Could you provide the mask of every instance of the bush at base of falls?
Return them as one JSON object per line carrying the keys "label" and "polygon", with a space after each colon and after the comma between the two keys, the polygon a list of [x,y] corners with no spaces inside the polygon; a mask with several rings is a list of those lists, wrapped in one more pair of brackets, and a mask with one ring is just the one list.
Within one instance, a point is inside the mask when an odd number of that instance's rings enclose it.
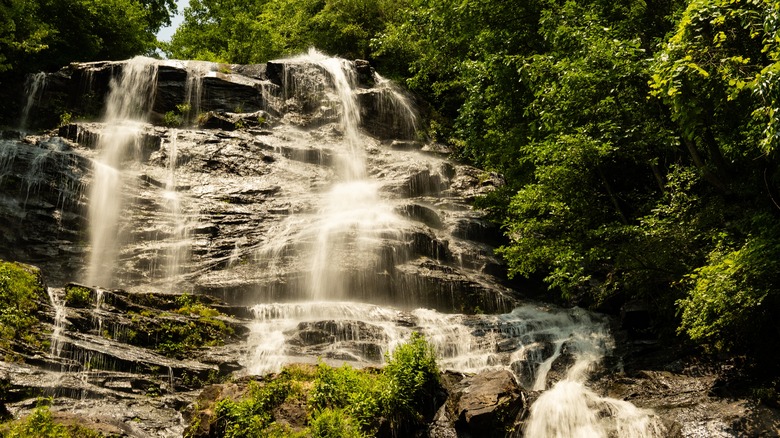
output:
{"label": "bush at base of falls", "polygon": [[[132,328],[127,337],[126,342],[134,345],[151,348],[168,357],[183,358],[190,352],[205,347],[223,345],[225,341],[235,335],[235,329],[218,317],[225,316],[218,311],[199,301],[200,298],[184,294],[177,297],[174,303],[168,303],[178,307],[171,308],[172,312],[149,309],[145,309],[139,312],[129,312],[131,316]],[[156,300],[163,299],[156,296]]]}
{"label": "bush at base of falls", "polygon": [[225,392],[227,396],[218,398],[212,407],[202,400],[187,435],[191,437],[209,436],[230,437],[276,436],[281,437],[354,437],[395,435],[403,436],[411,433],[433,415],[440,386],[439,371],[432,348],[422,336],[415,333],[410,341],[400,346],[387,357],[387,365],[382,369],[355,369],[347,364],[337,369],[321,362],[315,367],[308,365],[290,365],[269,380],[250,382],[242,396],[236,396],[235,388]]}
{"label": "bush at base of falls", "polygon": [[8,347],[10,341],[30,335],[29,329],[38,323],[35,313],[38,309],[38,303],[44,299],[45,293],[39,270],[31,266],[13,262],[0,261],[0,347]]}
{"label": "bush at base of falls", "polygon": [[97,432],[79,425],[68,425],[58,424],[53,417],[47,405],[40,405],[29,415],[25,418],[0,425],[0,436],[7,438],[101,438],[103,435]]}

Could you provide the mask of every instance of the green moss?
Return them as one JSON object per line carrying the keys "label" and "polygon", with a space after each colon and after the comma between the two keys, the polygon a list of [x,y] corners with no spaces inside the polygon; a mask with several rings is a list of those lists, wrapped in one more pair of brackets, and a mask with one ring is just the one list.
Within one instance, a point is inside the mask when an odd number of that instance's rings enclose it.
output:
{"label": "green moss", "polygon": [[[240,400],[224,399],[217,402],[214,411],[216,437],[257,436],[365,437],[376,435],[385,420],[395,436],[412,435],[416,427],[422,424],[424,405],[430,405],[439,384],[439,372],[431,347],[421,335],[415,333],[410,341],[398,347],[388,358],[388,364],[383,370],[355,369],[347,365],[336,369],[321,362],[316,368],[303,365],[287,367],[268,383],[251,382],[246,396]],[[304,430],[292,431],[276,422],[275,414],[283,403],[306,407],[308,425],[299,425]]]}
{"label": "green moss", "polygon": [[91,290],[86,287],[75,285],[68,285],[65,289],[65,304],[68,306],[82,308],[90,307],[92,303]]}
{"label": "green moss", "polygon": [[39,403],[39,406],[29,415],[24,419],[13,421],[0,425],[0,436],[7,438],[99,438],[104,435],[80,425],[65,425],[56,423],[51,413],[48,405]]}
{"label": "green moss", "polygon": [[13,262],[0,261],[0,347],[7,347],[11,340],[20,339],[29,334],[29,330],[39,323],[35,315],[39,307],[39,303],[47,299],[39,271],[36,267]]}

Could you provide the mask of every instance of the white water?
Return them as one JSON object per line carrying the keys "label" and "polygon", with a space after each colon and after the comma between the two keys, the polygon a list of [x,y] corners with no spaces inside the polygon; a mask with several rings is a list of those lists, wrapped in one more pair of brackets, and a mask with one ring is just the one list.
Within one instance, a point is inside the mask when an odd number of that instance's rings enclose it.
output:
{"label": "white water", "polygon": [[186,124],[190,125],[194,123],[200,113],[203,90],[203,80],[215,65],[212,63],[197,61],[186,61],[187,78],[185,86],[185,102],[188,107],[188,112],[185,119]]}
{"label": "white water", "polygon": [[[338,161],[336,166],[339,176],[345,180],[357,180],[366,178],[365,153],[363,149],[359,130],[360,122],[360,111],[355,91],[357,80],[353,62],[342,59],[329,57],[311,48],[308,53],[288,60],[283,60],[286,64],[311,65],[319,66],[329,75],[333,85],[333,90],[325,90],[331,103],[337,105],[345,147],[337,157]],[[302,76],[294,70],[285,74],[285,89],[293,93],[301,91],[302,83],[312,83],[306,75]],[[312,93],[320,90],[305,90]],[[309,72],[315,75],[319,72]]]}
{"label": "white water", "polygon": [[46,84],[46,75],[43,71],[38,73],[30,74],[26,79],[24,88],[27,99],[23,108],[19,124],[19,128],[21,131],[25,131],[31,110],[35,104],[39,102]]}
{"label": "white water", "polygon": [[123,192],[134,180],[126,172],[124,161],[137,155],[139,135],[151,102],[153,101],[157,69],[153,59],[138,57],[126,62],[120,77],[111,80],[104,121],[106,126],[100,136],[98,147],[100,154],[94,163],[94,178],[90,189],[88,219],[91,249],[85,282],[90,285],[110,286],[114,284],[113,273],[121,243],[119,231],[121,214],[124,206]]}
{"label": "white water", "polygon": [[177,142],[178,131],[174,129],[170,134],[170,140],[168,144],[168,176],[163,197],[171,231],[171,235],[167,249],[165,268],[165,278],[169,286],[169,291],[173,289],[181,273],[183,263],[188,259],[190,246],[191,225],[184,210],[181,197],[177,190],[176,165],[178,157]]}
{"label": "white water", "polygon": [[[255,316],[249,341],[250,352],[246,363],[249,373],[260,374],[277,371],[286,363],[319,358],[362,365],[375,364],[415,331],[421,332],[435,348],[442,368],[464,372],[477,372],[488,369],[510,370],[527,390],[545,391],[533,405],[523,433],[530,437],[662,437],[664,429],[651,412],[639,409],[627,402],[600,396],[586,386],[589,375],[605,355],[612,341],[604,324],[584,311],[522,306],[506,314],[465,316],[422,309],[405,312],[375,305],[342,301],[348,297],[361,296],[371,299],[382,294],[369,282],[359,284],[366,291],[355,291],[350,269],[361,269],[375,257],[384,235],[400,235],[406,223],[380,195],[378,184],[367,177],[365,139],[359,132],[360,112],[357,106],[354,66],[345,60],[327,58],[314,50],[299,57],[278,62],[296,65],[308,63],[319,66],[329,77],[332,88],[323,90],[311,85],[323,83],[307,75],[322,73],[292,69],[285,74],[285,90],[307,90],[324,94],[328,104],[338,108],[343,136],[335,167],[338,180],[321,196],[317,214],[310,218],[292,216],[258,254],[269,269],[283,262],[285,251],[306,251],[311,254],[310,273],[304,287],[308,288],[308,302],[259,304],[253,308]],[[416,128],[411,104],[380,76],[376,76],[377,86],[386,93],[379,109],[407,114],[396,129],[411,137]],[[362,349],[365,342],[376,345],[379,353]]]}
{"label": "white water", "polygon": [[51,338],[50,353],[60,357],[65,342],[62,335],[62,331],[66,322],[66,308],[63,301],[52,288],[46,288],[51,304],[55,311],[54,326]]}

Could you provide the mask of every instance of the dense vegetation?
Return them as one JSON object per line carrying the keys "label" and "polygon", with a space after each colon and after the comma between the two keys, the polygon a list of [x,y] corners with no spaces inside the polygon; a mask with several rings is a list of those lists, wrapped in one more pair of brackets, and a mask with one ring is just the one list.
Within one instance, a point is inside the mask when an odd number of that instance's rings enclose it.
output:
{"label": "dense vegetation", "polygon": [[[251,382],[245,395],[237,399],[229,398],[219,399],[213,407],[202,407],[209,412],[213,412],[210,436],[228,437],[309,436],[317,438],[336,437],[356,438],[375,435],[381,429],[395,436],[411,436],[414,430],[425,423],[424,418],[431,419],[436,403],[435,393],[440,389],[439,372],[432,348],[421,335],[414,333],[409,341],[397,347],[388,357],[387,365],[381,370],[358,370],[345,365],[337,369],[320,362],[316,367],[301,365],[288,366],[272,380],[263,383]],[[306,412],[304,424],[291,424],[286,421],[277,421],[276,413],[293,410],[299,406]],[[190,435],[203,428],[196,420],[190,431]],[[279,409],[285,403],[288,409]]]}
{"label": "dense vegetation", "polygon": [[680,334],[714,352],[747,353],[768,364],[773,353],[761,345],[763,338],[780,334],[774,314],[780,307],[777,275],[780,256],[780,173],[777,148],[780,135],[777,77],[780,70],[780,3],[770,0],[629,0],[617,2],[598,0],[434,0],[373,1],[359,0],[263,0],[249,3],[224,0],[193,0],[168,50],[172,56],[238,63],[259,62],[304,50],[312,44],[333,55],[369,58],[380,71],[392,74],[433,106],[425,136],[454,145],[460,158],[507,176],[507,186],[482,202],[502,225],[510,242],[500,249],[509,265],[511,275],[545,281],[553,298],[607,310],[637,299],[654,309],[659,326]]}
{"label": "dense vegetation", "polygon": [[140,54],[153,54],[158,44],[155,34],[163,26],[170,24],[170,13],[176,9],[176,0],[5,0],[0,3],[0,97],[0,121],[18,116],[19,110],[14,108],[17,97],[18,87],[8,85],[23,83],[25,74],[40,71],[54,71],[74,61],[81,62],[124,59]]}
{"label": "dense vegetation", "polygon": [[[40,342],[32,328],[38,324],[36,313],[40,302],[44,302],[48,299],[41,280],[40,272],[37,268],[27,265],[0,260],[0,351],[9,355],[11,342],[24,342],[37,346]],[[13,359],[6,355],[5,360]]]}
{"label": "dense vegetation", "polygon": [[[503,227],[509,242],[500,250],[513,276],[544,281],[551,298],[611,311],[630,301],[642,301],[655,311],[657,324],[714,352],[749,355],[759,363],[773,364],[778,352],[763,346],[764,339],[780,335],[780,324],[774,315],[780,308],[777,274],[780,257],[780,115],[778,75],[780,70],[780,3],[775,0],[444,0],[191,0],[184,22],[165,49],[170,56],[240,63],[260,62],[302,51],[312,45],[336,56],[369,58],[381,72],[395,76],[430,105],[430,122],[422,135],[453,145],[459,158],[505,175],[508,184],[481,203]],[[17,73],[56,67],[73,60],[112,59],[147,52],[154,46],[153,32],[168,20],[171,0],[11,0],[0,5],[0,68]]]}
{"label": "dense vegetation", "polygon": [[57,422],[46,404],[47,400],[42,400],[37,407],[33,410],[31,414],[22,419],[8,422],[0,425],[0,436],[7,438],[100,438],[106,436],[102,434],[78,424],[73,424],[67,425]]}

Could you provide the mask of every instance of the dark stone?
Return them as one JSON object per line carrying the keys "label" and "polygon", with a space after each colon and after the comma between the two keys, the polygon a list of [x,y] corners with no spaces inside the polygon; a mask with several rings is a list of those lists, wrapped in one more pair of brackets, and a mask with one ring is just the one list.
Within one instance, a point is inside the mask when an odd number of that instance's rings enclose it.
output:
{"label": "dark stone", "polygon": [[198,125],[199,127],[205,129],[218,129],[228,131],[232,131],[236,129],[236,122],[223,114],[211,111],[200,117],[199,116]]}
{"label": "dark stone", "polygon": [[493,436],[504,436],[524,406],[522,393],[511,373],[505,370],[487,371],[463,378],[450,389],[450,396],[447,402],[449,408],[454,414],[456,429],[464,436],[482,437]]}

